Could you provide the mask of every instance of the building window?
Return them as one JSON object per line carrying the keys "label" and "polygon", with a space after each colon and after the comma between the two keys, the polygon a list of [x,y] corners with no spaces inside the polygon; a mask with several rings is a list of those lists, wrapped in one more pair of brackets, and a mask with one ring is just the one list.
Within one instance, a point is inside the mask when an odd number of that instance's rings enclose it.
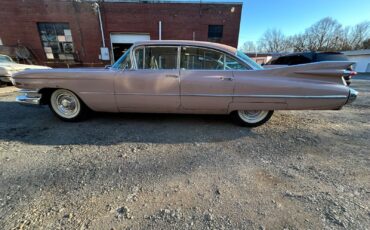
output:
{"label": "building window", "polygon": [[221,41],[223,34],[223,25],[209,25],[208,28],[208,37],[209,41],[212,41],[217,42]]}
{"label": "building window", "polygon": [[47,59],[67,60],[74,61],[74,50],[73,41],[70,28],[68,23],[38,23],[38,27],[40,36],[44,50]]}

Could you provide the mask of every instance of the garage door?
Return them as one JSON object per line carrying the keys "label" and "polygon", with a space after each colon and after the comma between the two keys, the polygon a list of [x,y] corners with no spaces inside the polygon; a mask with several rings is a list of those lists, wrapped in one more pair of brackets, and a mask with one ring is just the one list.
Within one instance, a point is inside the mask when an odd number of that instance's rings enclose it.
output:
{"label": "garage door", "polygon": [[113,61],[117,60],[119,57],[123,55],[134,42],[150,40],[150,35],[148,34],[129,34],[115,33],[111,33],[110,37],[113,57]]}

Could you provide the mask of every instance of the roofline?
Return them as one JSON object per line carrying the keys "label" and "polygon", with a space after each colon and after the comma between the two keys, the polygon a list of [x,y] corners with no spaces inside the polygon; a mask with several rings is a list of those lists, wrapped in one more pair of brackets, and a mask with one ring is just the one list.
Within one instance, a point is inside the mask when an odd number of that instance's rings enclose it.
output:
{"label": "roofline", "polygon": [[[171,0],[167,1],[161,0],[150,0],[146,1],[136,0],[138,1],[132,0],[105,0],[105,1],[101,3],[125,3],[144,4],[190,4],[205,5],[209,4],[228,5],[243,5],[243,2],[225,2],[207,1],[200,2],[181,0],[177,1]],[[84,1],[91,2],[96,2],[96,0],[86,0]]]}
{"label": "roofline", "polygon": [[370,55],[370,49],[363,49],[359,50],[354,50],[342,51],[345,55],[350,56],[365,55]]}
{"label": "roofline", "polygon": [[225,44],[209,42],[205,41],[184,40],[183,40],[150,40],[146,41],[139,41],[134,43],[132,47],[136,47],[142,45],[163,45],[184,46],[194,46],[207,48],[219,50],[230,54],[235,55],[237,49],[231,46],[225,45]]}

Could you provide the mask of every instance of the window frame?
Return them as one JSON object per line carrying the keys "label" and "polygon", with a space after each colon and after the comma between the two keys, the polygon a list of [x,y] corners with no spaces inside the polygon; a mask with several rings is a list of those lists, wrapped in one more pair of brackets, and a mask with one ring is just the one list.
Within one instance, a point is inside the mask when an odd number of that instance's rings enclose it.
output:
{"label": "window frame", "polygon": [[[244,71],[253,70],[253,68],[251,68],[249,64],[246,63],[234,54],[231,54],[226,52],[222,50],[217,49],[203,46],[196,46],[182,45],[180,51],[180,58],[181,56],[181,50],[183,47],[194,48],[206,49],[211,51],[215,51],[223,54],[224,56],[223,58],[224,68],[220,70],[221,69],[186,69],[180,68],[181,70],[186,71]],[[228,56],[234,59],[242,65],[246,67],[246,69],[225,69],[226,56]],[[180,65],[179,67],[181,67]]]}
{"label": "window frame", "polygon": [[[199,45],[183,45],[173,44],[175,45],[167,44],[151,44],[147,45],[143,44],[144,45],[139,45],[132,48],[130,53],[131,63],[132,61],[132,66],[131,70],[148,70],[155,71],[156,69],[139,69],[137,67],[137,62],[136,58],[135,53],[137,49],[144,48],[143,53],[143,58],[145,58],[145,47],[176,47],[178,48],[177,53],[177,66],[176,70],[189,71],[249,71],[254,70],[249,64],[244,61],[234,53],[234,54],[226,52],[222,50],[210,47]],[[223,54],[224,56],[224,62],[225,64],[226,58],[226,56],[229,56],[237,61],[242,65],[243,65],[247,68],[245,69],[228,69],[230,70],[225,69],[225,65],[224,65],[224,69],[219,70],[213,69],[192,69],[194,70],[186,69],[182,69],[181,66],[181,49],[184,47],[193,48],[197,48],[206,49],[211,51],[215,51]],[[156,70],[167,70],[165,69],[158,69]]]}
{"label": "window frame", "polygon": [[[181,46],[179,45],[159,45],[161,44],[155,45],[141,45],[134,47],[131,51],[131,58],[133,66],[132,64],[134,70],[149,70],[153,71],[160,70],[158,71],[169,70],[179,70],[180,64],[180,60],[179,51],[181,50]],[[145,60],[145,48],[154,48],[152,47],[169,48],[177,48],[177,57],[176,68],[172,69],[144,69],[146,68],[138,69],[138,67],[135,52],[137,50],[142,48],[143,50],[143,60]],[[143,63],[143,68],[145,65],[145,63]]]}

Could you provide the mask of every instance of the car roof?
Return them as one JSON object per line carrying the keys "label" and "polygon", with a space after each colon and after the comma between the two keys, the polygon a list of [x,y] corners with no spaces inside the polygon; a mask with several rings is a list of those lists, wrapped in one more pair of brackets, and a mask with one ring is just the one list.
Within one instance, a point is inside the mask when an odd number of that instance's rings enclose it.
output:
{"label": "car roof", "polygon": [[280,56],[281,57],[285,57],[301,55],[305,56],[310,55],[310,56],[315,54],[320,55],[320,54],[331,55],[344,55],[344,54],[340,52],[324,51],[314,52],[316,51],[306,51],[302,52],[299,52],[291,53]]}
{"label": "car roof", "polygon": [[136,42],[134,43],[134,47],[142,45],[171,45],[192,46],[196,46],[208,48],[211,48],[223,51],[230,54],[235,55],[236,51],[237,51],[236,48],[224,44],[209,42],[202,41],[182,40],[149,40],[147,41],[142,41]]}

